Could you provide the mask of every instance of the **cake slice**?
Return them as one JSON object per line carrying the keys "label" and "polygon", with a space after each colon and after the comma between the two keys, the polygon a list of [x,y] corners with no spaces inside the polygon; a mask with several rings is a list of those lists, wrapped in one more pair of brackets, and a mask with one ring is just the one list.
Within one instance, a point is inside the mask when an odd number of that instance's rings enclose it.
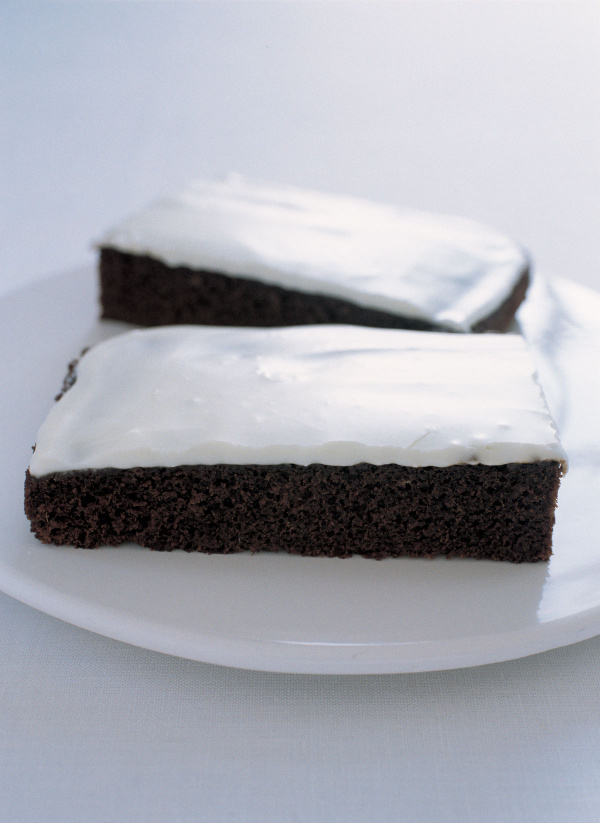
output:
{"label": "cake slice", "polygon": [[279,550],[308,555],[382,557],[408,555],[429,557],[440,554],[522,562],[544,560],[550,556],[557,490],[567,462],[522,338],[516,335],[460,335],[325,325],[268,329],[173,326],[129,332],[103,342],[85,353],[74,371],[75,379],[42,424],[26,478],[25,507],[33,531],[42,542],[89,547],[133,541],[155,549],[218,552]]}
{"label": "cake slice", "polygon": [[234,175],[221,182],[198,182],[143,209],[109,231],[99,242],[102,316],[145,326],[194,323],[209,325],[276,326],[321,323],[340,323],[392,328],[463,331],[506,330],[525,295],[529,278],[527,257],[518,245],[491,228],[464,218],[433,214],[250,180]]}

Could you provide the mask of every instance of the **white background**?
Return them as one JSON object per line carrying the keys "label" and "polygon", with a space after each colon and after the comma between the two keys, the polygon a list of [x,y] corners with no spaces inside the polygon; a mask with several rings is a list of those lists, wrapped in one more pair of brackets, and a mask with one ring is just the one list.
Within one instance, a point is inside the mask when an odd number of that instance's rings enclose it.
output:
{"label": "white background", "polygon": [[[0,9],[2,47],[0,51],[0,294],[93,260],[92,242],[109,224],[190,177],[241,173],[478,218],[517,238],[529,249],[539,270],[600,289],[600,4],[505,2],[322,3],[318,2],[4,3]],[[218,821],[597,821],[600,817],[600,639],[523,660],[455,672],[369,677],[312,677],[245,672],[174,659],[94,636],[41,614],[2,595],[0,599],[0,819],[8,821]]]}
{"label": "white background", "polygon": [[2,283],[10,286],[93,259],[90,245],[108,225],[155,197],[195,176],[219,175],[231,171],[482,219],[522,241],[544,271],[600,284],[600,10],[597,3],[509,2],[322,3],[318,2],[6,3],[2,9]]}

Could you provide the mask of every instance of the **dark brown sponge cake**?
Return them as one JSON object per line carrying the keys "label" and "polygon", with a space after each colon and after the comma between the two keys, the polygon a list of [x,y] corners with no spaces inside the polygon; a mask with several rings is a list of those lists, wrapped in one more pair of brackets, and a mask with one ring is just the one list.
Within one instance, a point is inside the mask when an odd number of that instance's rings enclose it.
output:
{"label": "dark brown sponge cake", "polygon": [[[405,317],[361,306],[331,296],[308,293],[212,271],[193,270],[182,266],[172,267],[150,257],[130,254],[111,248],[101,248],[100,252],[99,269],[102,318],[147,326],[182,324],[262,327],[340,323],[382,328],[436,331],[440,326],[415,318]],[[526,266],[511,292],[493,312],[473,325],[472,332],[506,331],[512,323],[516,311],[525,297],[529,283],[529,271]]]}
{"label": "dark brown sponge cake", "polygon": [[28,472],[25,489],[25,508],[32,530],[41,542],[92,548],[131,541],[153,549],[227,553],[243,551],[281,551],[312,556],[347,557],[355,554],[377,559],[402,556],[433,557],[437,554],[517,562],[547,561],[551,554],[555,503],[562,471],[559,462],[544,462],[495,466],[405,467],[396,465],[312,466],[230,466],[224,465],[65,472],[34,479]]}

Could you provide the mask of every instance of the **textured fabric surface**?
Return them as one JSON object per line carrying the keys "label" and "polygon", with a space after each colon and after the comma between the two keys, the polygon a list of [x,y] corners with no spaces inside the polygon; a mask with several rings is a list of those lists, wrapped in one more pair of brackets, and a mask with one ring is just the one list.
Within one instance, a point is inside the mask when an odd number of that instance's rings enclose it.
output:
{"label": "textured fabric surface", "polygon": [[548,823],[598,821],[600,812],[600,638],[518,661],[455,671],[407,675],[323,677],[282,675],[229,669],[163,656],[87,633],[0,596],[0,784],[0,820],[33,823],[164,823],[168,821],[264,821],[270,823],[338,821],[544,821]]}

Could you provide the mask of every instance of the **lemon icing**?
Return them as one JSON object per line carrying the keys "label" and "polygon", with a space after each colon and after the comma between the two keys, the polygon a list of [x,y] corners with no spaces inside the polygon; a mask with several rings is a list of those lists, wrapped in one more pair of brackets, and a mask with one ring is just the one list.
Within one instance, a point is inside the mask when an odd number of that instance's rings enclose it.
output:
{"label": "lemon icing", "polygon": [[441,467],[459,463],[497,464],[549,460],[567,461],[522,338],[517,335],[458,335],[323,325],[266,329],[171,326],[128,332],[100,343],[85,354],[78,364],[76,382],[54,406],[40,430],[29,471],[35,476],[69,470],[215,464],[325,464],[338,466],[362,463]]}

